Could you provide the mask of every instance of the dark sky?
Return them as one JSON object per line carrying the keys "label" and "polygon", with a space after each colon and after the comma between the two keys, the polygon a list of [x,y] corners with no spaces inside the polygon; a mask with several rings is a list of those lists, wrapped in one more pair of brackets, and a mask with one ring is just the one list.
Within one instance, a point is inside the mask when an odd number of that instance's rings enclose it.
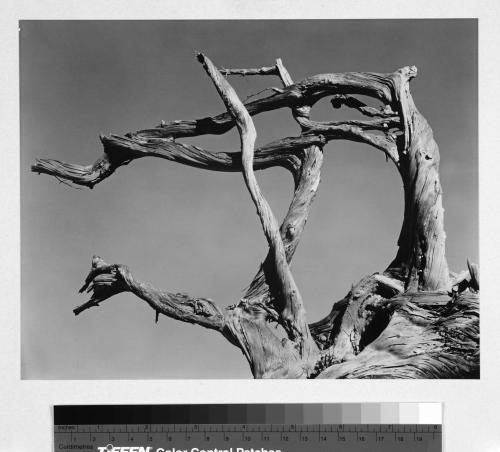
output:
{"label": "dark sky", "polygon": [[[466,258],[478,262],[477,84],[477,22],[473,20],[358,20],[296,21],[39,21],[21,22],[21,110],[22,374],[24,378],[249,378],[250,372],[242,353],[214,332],[162,317],[156,326],[152,309],[130,294],[119,295],[75,318],[71,309],[87,299],[76,293],[89,269],[93,253],[112,263],[127,263],[137,278],[166,290],[213,298],[221,307],[238,301],[266,253],[267,245],[241,175],[209,172],[155,159],[142,159],[123,168],[93,189],[74,190],[47,176],[36,176],[28,170],[37,156],[90,165],[101,153],[98,133],[123,133],[157,125],[162,120],[199,118],[225,110],[214,88],[193,54],[203,50],[218,66],[243,67],[270,65],[280,56],[295,81],[316,73],[354,71],[391,72],[404,65],[416,65],[420,73],[411,86],[416,104],[432,126],[440,148],[448,261],[455,272],[466,268]],[[312,322],[320,318],[364,275],[383,270],[394,256],[403,210],[402,184],[394,166],[386,162],[382,153],[365,145],[338,141],[327,145],[320,187],[292,268]],[[258,180],[277,217],[281,219],[292,196],[292,181],[286,170],[274,169],[257,173]],[[298,134],[298,128],[286,110],[255,116],[259,144]],[[235,130],[223,136],[180,140],[215,150],[239,150],[239,139]],[[242,98],[269,86],[280,86],[276,78],[230,79]],[[332,120],[336,116],[325,99],[313,111],[313,119]]]}

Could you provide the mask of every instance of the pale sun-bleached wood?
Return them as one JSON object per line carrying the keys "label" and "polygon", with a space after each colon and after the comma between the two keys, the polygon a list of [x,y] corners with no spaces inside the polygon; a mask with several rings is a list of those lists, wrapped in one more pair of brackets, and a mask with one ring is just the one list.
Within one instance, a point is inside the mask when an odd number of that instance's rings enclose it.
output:
{"label": "pale sun-bleached wood", "polygon": [[[479,270],[475,264],[468,263],[468,270],[457,275],[449,271],[446,259],[441,186],[439,180],[439,151],[430,126],[417,109],[410,92],[409,81],[417,75],[416,67],[406,67],[390,74],[361,73],[321,74],[295,83],[279,58],[274,66],[245,69],[218,69],[202,54],[199,59],[215,85],[229,112],[196,120],[175,121],[121,136],[101,137],[104,153],[93,165],[83,166],[47,159],[39,159],[31,170],[91,188],[113,174],[116,169],[141,157],[156,157],[203,169],[218,171],[242,171],[249,193],[256,206],[269,247],[269,252],[243,298],[235,305],[222,309],[209,299],[162,291],[136,280],[126,266],[107,264],[96,256],[83,289],[92,293],[91,300],[75,309],[75,315],[121,292],[131,292],[148,303],[156,312],[178,320],[194,323],[219,332],[243,351],[255,378],[421,378],[432,377],[451,378],[477,376],[479,371],[478,310]],[[289,266],[302,234],[319,183],[325,143],[343,139],[365,143],[382,151],[394,163],[404,183],[405,209],[397,255],[384,271],[366,277],[353,286],[344,299],[334,304],[329,315],[313,324],[307,324],[305,306]],[[287,213],[280,227],[260,189],[253,171],[281,165],[293,174],[294,194]],[[288,107],[301,130],[300,136],[281,139],[254,150],[256,132],[251,117],[262,112]],[[284,88],[272,87],[273,95],[242,103],[224,76],[278,76]],[[178,142],[177,138],[224,133],[235,126],[239,129],[241,140],[241,152],[213,152]],[[311,121],[310,112],[318,100],[330,95],[333,108],[352,108],[369,119],[327,122]],[[369,96],[383,105],[374,108],[357,99],[356,95]]]}

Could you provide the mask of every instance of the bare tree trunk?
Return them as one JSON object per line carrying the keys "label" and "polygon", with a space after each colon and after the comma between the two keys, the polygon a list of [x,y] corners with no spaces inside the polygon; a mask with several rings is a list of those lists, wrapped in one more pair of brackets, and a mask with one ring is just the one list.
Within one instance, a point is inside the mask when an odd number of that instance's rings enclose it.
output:
{"label": "bare tree trunk", "polygon": [[[177,121],[122,136],[101,137],[105,152],[93,165],[83,166],[45,159],[38,160],[31,169],[75,184],[94,187],[121,166],[143,157],[158,157],[202,169],[218,171],[241,171],[252,201],[256,208],[270,250],[243,298],[236,304],[221,310],[209,299],[162,291],[137,281],[126,266],[106,264],[100,257],[93,257],[91,270],[82,289],[92,293],[90,300],[73,311],[78,314],[121,292],[130,292],[146,302],[159,314],[217,331],[243,352],[255,378],[469,378],[479,376],[478,268],[473,264],[458,276],[450,272],[446,261],[441,184],[439,180],[439,151],[429,124],[416,108],[408,86],[416,73],[416,67],[405,67],[391,74],[360,73],[322,74],[294,83],[280,59],[271,67],[244,69],[218,69],[205,55],[199,54],[198,59],[213,82],[227,109],[227,113],[197,120]],[[289,266],[303,232],[311,204],[318,188],[325,144],[338,138],[366,143],[383,152],[395,165],[403,181],[405,207],[397,254],[385,271],[365,277],[351,289],[344,299],[334,304],[328,317],[308,324],[305,304]],[[253,171],[281,165],[293,174],[294,194],[287,213],[280,226],[261,190]],[[252,119],[253,114],[288,107],[301,129],[300,136],[280,139],[259,149],[254,148],[256,132]],[[278,76],[284,88],[273,88],[273,95],[243,104],[224,76]],[[241,137],[241,152],[213,152],[177,142],[180,137],[225,133],[236,125]],[[333,107],[355,109],[369,119],[329,122],[310,121],[310,112],[316,101],[330,95]],[[368,106],[354,95],[366,95],[382,103],[381,107]]]}

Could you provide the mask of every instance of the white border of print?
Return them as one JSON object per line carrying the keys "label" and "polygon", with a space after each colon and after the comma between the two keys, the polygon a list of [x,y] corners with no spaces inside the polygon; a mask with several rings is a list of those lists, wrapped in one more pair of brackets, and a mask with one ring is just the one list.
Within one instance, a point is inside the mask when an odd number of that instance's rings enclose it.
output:
{"label": "white border of print", "polygon": [[[496,122],[500,100],[498,85],[500,37],[500,3],[490,0],[474,2],[422,0],[413,2],[357,0],[304,1],[288,0],[186,0],[182,2],[167,0],[81,1],[59,0],[4,0],[0,7],[0,41],[2,60],[0,75],[0,120],[2,135],[0,174],[0,192],[2,196],[0,231],[0,273],[2,280],[0,343],[0,449],[12,451],[52,451],[52,404],[94,404],[283,402],[310,403],[373,401],[444,401],[445,452],[476,451],[500,451],[500,431],[498,424],[500,357],[500,300],[495,287],[500,259],[500,205],[498,198],[500,178],[498,174],[500,141]],[[20,376],[20,343],[19,124],[18,19],[205,19],[408,18],[460,18],[479,18],[479,128],[481,299],[481,379],[464,381],[290,381],[209,380],[129,381],[21,381]]]}

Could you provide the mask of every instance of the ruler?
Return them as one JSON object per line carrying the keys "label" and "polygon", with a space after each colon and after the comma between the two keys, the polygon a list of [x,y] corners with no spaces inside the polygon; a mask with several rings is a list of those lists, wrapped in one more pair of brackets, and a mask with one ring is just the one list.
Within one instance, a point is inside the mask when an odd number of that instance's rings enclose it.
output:
{"label": "ruler", "polygon": [[[359,452],[367,451],[396,452],[442,452],[442,425],[438,423],[349,423],[271,422],[267,422],[269,418],[282,421],[288,416],[303,419],[311,416],[300,414],[300,405],[273,405],[274,412],[268,408],[265,422],[253,422],[257,418],[264,418],[257,413],[256,405],[211,405],[114,406],[54,407],[54,451],[141,452]],[[253,416],[239,413],[235,407],[246,407],[245,413],[253,412]],[[316,409],[328,407],[333,414],[332,405],[315,405]],[[313,413],[310,405],[303,405],[305,412]],[[342,404],[340,411],[348,412],[346,404]],[[186,422],[191,420],[201,420],[209,422]],[[241,422],[252,417],[252,422]],[[231,422],[231,410],[235,419]],[[118,422],[122,420],[135,422]]]}

